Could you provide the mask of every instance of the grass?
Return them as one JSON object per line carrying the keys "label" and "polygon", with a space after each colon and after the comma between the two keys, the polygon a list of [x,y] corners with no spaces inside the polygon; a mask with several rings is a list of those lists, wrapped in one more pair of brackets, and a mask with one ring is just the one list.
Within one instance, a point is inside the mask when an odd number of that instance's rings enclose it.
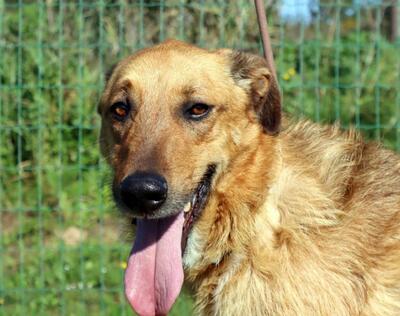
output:
{"label": "grass", "polygon": [[[129,253],[130,245],[121,243],[118,237],[118,226],[113,216],[109,214],[100,219],[92,214],[85,214],[78,227],[73,214],[66,214],[61,222],[58,213],[52,212],[44,212],[42,220],[42,226],[38,225],[36,214],[24,214],[23,219],[23,230],[21,235],[18,228],[20,224],[17,216],[12,213],[2,213],[3,235],[2,268],[3,275],[2,288],[7,290],[1,293],[1,312],[6,315],[131,315],[130,309],[125,301],[122,289],[124,269],[126,265],[126,258]],[[171,315],[181,315],[190,313],[191,307],[191,300],[187,294],[183,293],[177,302]],[[39,235],[43,235],[43,241],[39,240]]]}
{"label": "grass", "polygon": [[[258,29],[251,1],[211,1],[171,0],[158,2],[140,1],[54,1],[20,2],[0,0],[0,315],[131,315],[122,291],[124,265],[131,246],[119,237],[118,215],[110,199],[108,171],[100,157],[97,142],[99,123],[96,107],[103,84],[103,74],[114,62],[140,48],[170,37],[180,38],[207,48],[232,47],[260,53]],[[284,101],[284,109],[296,116],[305,116],[317,121],[327,123],[339,120],[345,128],[353,124],[370,139],[383,141],[387,147],[400,150],[400,74],[399,43],[386,40],[385,3],[380,7],[359,10],[352,17],[345,14],[351,4],[343,1],[340,8],[337,2],[322,4],[322,16],[310,27],[288,26],[280,24],[275,11],[269,15],[270,27]],[[192,300],[185,291],[177,302],[172,315],[192,314]]]}

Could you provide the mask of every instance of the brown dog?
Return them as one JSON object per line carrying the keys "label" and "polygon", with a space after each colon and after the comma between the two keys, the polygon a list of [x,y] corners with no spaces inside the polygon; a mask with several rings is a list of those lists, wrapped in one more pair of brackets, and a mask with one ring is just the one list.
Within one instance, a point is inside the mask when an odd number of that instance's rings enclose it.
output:
{"label": "brown dog", "polygon": [[280,95],[263,58],[225,49],[211,52],[177,41],[168,41],[157,46],[141,51],[119,63],[109,77],[99,108],[102,117],[101,150],[114,172],[113,193],[122,211],[137,220],[137,235],[125,275],[126,295],[134,309],[141,315],[166,315],[181,289],[184,269],[187,280],[195,285],[198,312],[208,315],[400,315],[400,160],[397,155],[374,144],[367,144],[353,131],[343,133],[336,127],[324,127],[308,122],[289,124],[286,120],[281,124]]}

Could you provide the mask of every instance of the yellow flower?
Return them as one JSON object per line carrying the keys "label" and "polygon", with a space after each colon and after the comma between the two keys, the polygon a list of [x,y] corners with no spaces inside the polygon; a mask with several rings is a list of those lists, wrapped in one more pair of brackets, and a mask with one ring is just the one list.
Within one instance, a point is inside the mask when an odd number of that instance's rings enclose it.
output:
{"label": "yellow flower", "polygon": [[290,77],[288,73],[286,73],[283,75],[283,79],[286,81],[290,80]]}
{"label": "yellow flower", "polygon": [[288,69],[287,73],[292,77],[296,74],[296,70],[292,67],[293,68]]}
{"label": "yellow flower", "polygon": [[4,305],[5,301],[3,297],[2,299],[0,296],[0,305]]}
{"label": "yellow flower", "polygon": [[288,81],[289,80],[296,75],[296,71],[295,68],[292,67],[288,69],[283,75],[284,76],[282,76],[285,81]]}
{"label": "yellow flower", "polygon": [[124,269],[124,271],[127,267],[127,263],[124,261],[119,263],[121,264],[120,265],[121,269]]}

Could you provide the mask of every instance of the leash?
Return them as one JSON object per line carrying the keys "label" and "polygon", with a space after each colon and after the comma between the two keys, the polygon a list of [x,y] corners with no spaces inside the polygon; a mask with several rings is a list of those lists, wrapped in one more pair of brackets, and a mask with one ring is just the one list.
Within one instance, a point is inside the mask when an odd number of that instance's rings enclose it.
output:
{"label": "leash", "polygon": [[261,37],[263,45],[264,56],[270,69],[272,73],[276,80],[277,78],[276,70],[274,60],[273,53],[268,30],[267,21],[263,0],[254,0],[259,28],[261,33]]}

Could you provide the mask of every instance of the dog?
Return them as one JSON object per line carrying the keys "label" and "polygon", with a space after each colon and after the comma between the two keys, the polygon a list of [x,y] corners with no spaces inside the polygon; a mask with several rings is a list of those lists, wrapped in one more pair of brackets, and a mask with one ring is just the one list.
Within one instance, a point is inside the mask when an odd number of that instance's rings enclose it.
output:
{"label": "dog", "polygon": [[125,274],[125,294],[133,309],[140,315],[166,315],[180,292],[184,279],[194,287],[197,313],[201,315],[400,315],[400,157],[374,143],[366,143],[355,130],[341,131],[337,125],[323,126],[303,120],[297,122],[282,114],[280,94],[274,78],[264,59],[255,55],[226,49],[209,51],[175,40],[169,40],[156,46],[144,49],[119,62],[108,76],[98,109],[102,119],[100,141],[101,152],[113,171],[112,191],[117,205],[130,221],[136,222],[136,236]]}

